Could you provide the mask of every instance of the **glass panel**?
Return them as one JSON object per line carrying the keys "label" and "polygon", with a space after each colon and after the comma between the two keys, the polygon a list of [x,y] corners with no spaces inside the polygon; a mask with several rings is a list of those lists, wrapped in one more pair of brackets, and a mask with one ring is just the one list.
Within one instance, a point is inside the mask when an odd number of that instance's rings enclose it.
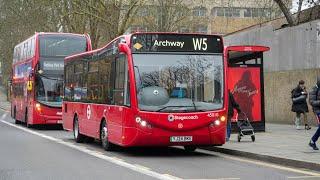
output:
{"label": "glass panel", "polygon": [[41,103],[48,105],[48,106],[61,107],[62,101],[63,81],[61,77],[48,77],[43,75],[37,74],[36,79],[36,99]]}
{"label": "glass panel", "polygon": [[47,35],[45,35],[40,36],[40,56],[42,57],[61,56],[63,57],[78,53],[85,52],[86,50],[86,38],[82,36],[75,36],[67,35],[69,36],[63,35]]}

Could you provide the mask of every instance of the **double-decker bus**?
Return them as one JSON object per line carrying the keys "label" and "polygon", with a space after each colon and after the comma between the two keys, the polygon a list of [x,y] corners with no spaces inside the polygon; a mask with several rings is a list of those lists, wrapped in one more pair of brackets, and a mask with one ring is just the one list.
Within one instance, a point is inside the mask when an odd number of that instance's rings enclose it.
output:
{"label": "double-decker bus", "polygon": [[223,44],[222,37],[214,35],[166,33],[135,33],[118,37],[104,47],[97,50],[76,55],[65,58],[65,87],[62,114],[64,129],[72,131],[76,142],[83,142],[85,138],[100,139],[105,150],[111,150],[116,144],[124,147],[135,146],[182,146],[189,151],[194,151],[198,145],[221,145],[225,143],[227,98],[226,83],[226,62],[223,56]]}
{"label": "double-decker bus", "polygon": [[62,123],[62,113],[61,111],[63,90],[64,58],[70,55],[92,50],[91,45],[91,41],[88,35],[65,33],[35,33],[33,36],[15,46],[14,50],[12,70],[12,77],[11,114],[17,124],[25,122],[28,128],[29,127],[35,124],[53,124]]}

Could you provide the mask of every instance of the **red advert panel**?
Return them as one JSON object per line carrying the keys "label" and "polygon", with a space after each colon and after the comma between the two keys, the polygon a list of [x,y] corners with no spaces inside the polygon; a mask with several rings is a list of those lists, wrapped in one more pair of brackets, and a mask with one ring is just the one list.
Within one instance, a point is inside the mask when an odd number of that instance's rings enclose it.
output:
{"label": "red advert panel", "polygon": [[[240,106],[241,110],[246,113],[250,121],[256,122],[261,121],[261,96],[260,67],[229,67],[228,76],[228,85],[236,100]],[[235,121],[235,115],[232,119],[232,121]]]}

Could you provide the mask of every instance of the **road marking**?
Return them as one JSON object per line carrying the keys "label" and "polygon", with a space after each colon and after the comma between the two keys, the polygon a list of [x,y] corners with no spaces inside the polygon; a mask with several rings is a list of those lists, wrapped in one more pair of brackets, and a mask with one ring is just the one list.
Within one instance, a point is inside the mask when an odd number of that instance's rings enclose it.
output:
{"label": "road marking", "polygon": [[131,164],[118,159],[119,158],[110,157],[104,154],[102,154],[92,150],[90,150],[82,146],[78,146],[72,143],[63,141],[63,140],[52,137],[23,127],[19,126],[16,125],[3,120],[3,115],[1,118],[1,122],[8,125],[16,128],[29,133],[49,140],[69,147],[101,159],[112,163],[132,170],[142,174],[147,175],[154,178],[164,180],[180,180],[182,179],[174,176],[167,176],[164,174],[159,173],[152,171],[148,168],[140,165],[138,166],[135,164]]}
{"label": "road marking", "polygon": [[184,179],[187,180],[238,180],[241,178],[218,178],[216,179]]}
{"label": "road marking", "polygon": [[246,159],[241,158],[230,155],[225,155],[221,153],[215,152],[199,149],[198,148],[197,152],[206,153],[204,154],[209,154],[222,157],[224,158],[233,160],[242,162],[249,163],[266,167],[282,170],[290,172],[298,173],[303,174],[310,176],[316,176],[316,177],[320,176],[320,173],[313,172],[299,169],[291,168],[278,165],[265,162],[252,160]]}
{"label": "road marking", "polygon": [[304,178],[302,179],[311,178],[315,178],[320,177],[320,176],[297,176],[293,177],[286,177],[289,179],[301,179]]}

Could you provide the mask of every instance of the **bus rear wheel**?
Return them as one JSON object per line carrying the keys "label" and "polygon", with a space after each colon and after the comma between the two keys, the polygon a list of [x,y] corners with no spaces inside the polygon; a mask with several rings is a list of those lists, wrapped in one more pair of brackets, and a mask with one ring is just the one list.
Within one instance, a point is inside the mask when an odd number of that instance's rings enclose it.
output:
{"label": "bus rear wheel", "polygon": [[197,148],[198,147],[190,145],[188,146],[184,146],[185,151],[190,152],[194,152]]}
{"label": "bus rear wheel", "polygon": [[74,138],[77,143],[82,143],[84,141],[85,137],[85,136],[80,133],[79,130],[79,124],[77,116],[76,116],[74,120],[73,129]]}
{"label": "bus rear wheel", "polygon": [[25,119],[26,127],[28,128],[32,128],[32,126],[29,122],[28,117],[28,111],[26,108],[25,115]]}
{"label": "bus rear wheel", "polygon": [[100,136],[102,147],[105,149],[103,150],[110,151],[114,149],[114,145],[113,144],[109,142],[108,137],[108,132],[107,125],[105,120],[103,120],[101,124],[100,132]]}
{"label": "bus rear wheel", "polygon": [[15,124],[21,124],[21,122],[20,121],[16,119],[16,107],[14,107],[12,116],[15,121]]}

